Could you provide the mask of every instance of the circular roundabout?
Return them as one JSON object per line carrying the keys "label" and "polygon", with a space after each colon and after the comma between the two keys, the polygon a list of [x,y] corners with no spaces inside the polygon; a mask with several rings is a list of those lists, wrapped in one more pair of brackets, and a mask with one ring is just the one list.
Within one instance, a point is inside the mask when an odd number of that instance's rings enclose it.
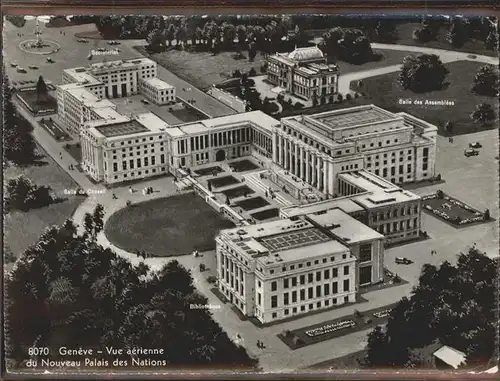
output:
{"label": "circular roundabout", "polygon": [[129,206],[119,210],[110,216],[105,224],[104,233],[111,244],[123,250],[133,253],[144,250],[154,256],[165,257],[191,254],[195,249],[201,252],[215,249],[215,237],[220,230],[234,227],[233,223],[225,219],[207,204],[204,199],[194,193],[188,193],[147,201]]}
{"label": "circular roundabout", "polygon": [[26,40],[19,43],[19,48],[23,51],[31,54],[46,55],[55,53],[61,49],[60,45],[54,41],[46,40],[40,41],[36,39],[29,39],[31,40]]}

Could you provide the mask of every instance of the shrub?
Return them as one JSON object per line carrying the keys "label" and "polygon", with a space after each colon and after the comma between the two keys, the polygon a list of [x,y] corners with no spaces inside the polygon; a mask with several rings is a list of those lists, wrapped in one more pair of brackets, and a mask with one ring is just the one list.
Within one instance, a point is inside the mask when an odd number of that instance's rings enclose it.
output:
{"label": "shrub", "polygon": [[440,189],[436,191],[436,194],[437,198],[442,199],[444,198],[444,192]]}
{"label": "shrub", "polygon": [[290,330],[286,330],[283,332],[283,336],[285,337],[289,337],[293,336],[292,332]]}
{"label": "shrub", "polygon": [[207,281],[209,284],[213,284],[217,282],[217,277],[215,276],[209,276],[208,278],[207,276]]}
{"label": "shrub", "polygon": [[346,98],[345,96],[346,100],[350,101],[351,99],[352,101],[352,95],[350,93],[346,94]]}
{"label": "shrub", "polygon": [[300,345],[304,344],[304,340],[297,336],[296,335],[293,339],[294,344],[296,345]]}
{"label": "shrub", "polygon": [[356,309],[354,312],[354,316],[358,318],[362,317],[363,315],[360,311]]}
{"label": "shrub", "polygon": [[256,76],[257,74],[256,70],[254,70],[256,69],[252,67],[249,71],[248,74],[250,76]]}
{"label": "shrub", "polygon": [[395,275],[394,279],[393,277],[393,282],[396,283],[401,283],[402,281],[402,279],[397,275]]}
{"label": "shrub", "polygon": [[359,97],[359,93],[355,93],[354,96],[355,99],[358,99]]}
{"label": "shrub", "polygon": [[232,72],[232,77],[235,78],[240,78],[242,75],[241,71],[237,69]]}
{"label": "shrub", "polygon": [[298,109],[300,109],[304,107],[304,104],[300,102],[296,102],[294,107]]}
{"label": "shrub", "polygon": [[337,99],[338,101],[342,101],[343,99],[343,95],[342,94],[338,94]]}
{"label": "shrub", "polygon": [[489,209],[486,209],[484,213],[484,220],[490,220],[491,218]]}

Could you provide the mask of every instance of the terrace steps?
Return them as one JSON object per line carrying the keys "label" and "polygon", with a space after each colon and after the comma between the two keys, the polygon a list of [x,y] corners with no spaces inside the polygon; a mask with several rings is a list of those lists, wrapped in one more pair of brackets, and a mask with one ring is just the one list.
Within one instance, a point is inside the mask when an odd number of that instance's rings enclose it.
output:
{"label": "terrace steps", "polygon": [[[251,173],[244,175],[245,181],[249,183],[255,187],[259,190],[265,194],[268,189],[268,187],[260,181],[259,177],[259,172],[255,172],[257,173]],[[284,197],[278,193],[275,193],[275,200],[280,204],[284,206],[291,206],[294,204],[288,200]]]}

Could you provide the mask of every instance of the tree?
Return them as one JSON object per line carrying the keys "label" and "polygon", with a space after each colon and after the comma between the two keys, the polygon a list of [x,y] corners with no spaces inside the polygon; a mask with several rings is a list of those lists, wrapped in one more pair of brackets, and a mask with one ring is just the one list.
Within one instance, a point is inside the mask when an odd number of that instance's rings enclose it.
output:
{"label": "tree", "polygon": [[482,104],[477,105],[475,110],[474,111],[470,116],[472,120],[478,123],[485,124],[487,124],[493,121],[496,117],[495,112],[491,104],[486,103],[482,103]]}
{"label": "tree", "polygon": [[7,77],[8,76],[4,76],[3,81],[3,88],[4,92],[3,96],[4,104],[3,114],[4,120],[3,126],[4,130],[3,142],[4,158],[18,165],[25,165],[33,163],[36,158],[35,150],[36,146],[32,135],[33,127],[26,119],[17,113],[12,102],[12,88]]}
{"label": "tree", "polygon": [[391,20],[385,19],[378,22],[375,28],[374,35],[376,41],[381,42],[393,42],[398,39],[398,35],[396,25],[396,23]]}
{"label": "tree", "polygon": [[387,336],[382,327],[377,326],[373,331],[369,333],[368,337],[367,346],[367,352],[365,360],[365,364],[370,367],[383,367],[388,365],[388,360],[386,357],[386,353],[385,351],[388,344]]}
{"label": "tree", "polygon": [[[92,238],[78,234],[76,226],[69,219],[61,226],[49,228],[37,242],[23,253],[5,283],[6,299],[6,351],[11,370],[23,366],[28,348],[38,344],[49,348],[50,353],[47,357],[51,360],[61,359],[57,349],[62,345],[73,347],[83,346],[99,350],[103,345],[125,348],[160,348],[164,350],[164,354],[147,356],[151,360],[160,361],[160,365],[208,367],[215,364],[250,370],[256,367],[257,361],[249,357],[243,348],[235,345],[213,319],[210,311],[203,309],[191,309],[192,304],[206,305],[209,301],[196,291],[189,271],[174,260],[157,271],[152,271],[145,265],[133,266],[129,261],[102,247]],[[112,365],[112,358],[130,361],[130,355],[109,356],[104,352],[103,357]]]}
{"label": "tree", "polygon": [[468,27],[467,22],[459,18],[455,20],[451,26],[447,36],[447,41],[455,47],[461,47],[468,39]]}
{"label": "tree", "polygon": [[445,131],[447,134],[451,134],[453,131],[453,123],[451,121],[447,121],[444,126]]}
{"label": "tree", "polygon": [[421,54],[417,56],[409,55],[404,58],[402,67],[399,73],[398,81],[404,89],[408,89],[417,92],[426,92],[441,89],[449,72],[440,59],[439,56],[431,54]]}
{"label": "tree", "polygon": [[249,71],[248,74],[250,77],[258,75],[257,74],[255,68],[252,67]]}
{"label": "tree", "polygon": [[491,30],[487,36],[485,42],[485,48],[489,50],[497,51],[498,49],[498,32],[495,30]]}
{"label": "tree", "polygon": [[248,46],[248,57],[250,62],[253,62],[255,58],[257,52],[256,43],[254,42],[250,42]]}
{"label": "tree", "polygon": [[46,102],[48,92],[46,84],[42,76],[40,75],[37,82],[36,86],[37,102],[37,103],[41,103]]}
{"label": "tree", "polygon": [[[385,367],[394,366],[402,367],[415,366],[412,354],[416,348],[422,348],[438,341],[443,344],[465,352],[467,356],[467,364],[474,366],[485,364],[494,353],[495,321],[495,294],[496,262],[472,247],[469,252],[460,254],[455,267],[445,260],[439,267],[428,264],[424,265],[417,285],[413,290],[410,298],[403,298],[391,312],[384,336],[376,330],[370,334],[367,363]],[[382,351],[384,358],[380,359]]]}
{"label": "tree", "polygon": [[7,210],[15,209],[23,211],[27,211],[33,208],[38,208],[49,205],[54,201],[54,199],[51,193],[51,188],[44,186],[38,186],[24,175],[20,175],[17,177],[9,180],[6,187],[6,195],[5,199]]}
{"label": "tree", "polygon": [[500,73],[497,66],[493,65],[484,65],[479,68],[474,79],[474,84],[472,90],[478,94],[482,95],[491,96],[496,96],[499,90],[499,81]]}

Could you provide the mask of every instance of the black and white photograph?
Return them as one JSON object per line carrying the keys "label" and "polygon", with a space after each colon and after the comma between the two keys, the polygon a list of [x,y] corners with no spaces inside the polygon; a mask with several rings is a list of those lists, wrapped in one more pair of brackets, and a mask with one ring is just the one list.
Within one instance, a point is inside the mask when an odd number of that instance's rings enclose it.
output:
{"label": "black and white photograph", "polygon": [[3,15],[3,298],[5,369],[11,375],[193,374],[261,374],[421,372],[436,378],[451,373],[493,377],[498,372],[499,174],[499,92],[498,19],[492,15],[426,12],[366,14],[353,10],[353,14],[171,14]]}

